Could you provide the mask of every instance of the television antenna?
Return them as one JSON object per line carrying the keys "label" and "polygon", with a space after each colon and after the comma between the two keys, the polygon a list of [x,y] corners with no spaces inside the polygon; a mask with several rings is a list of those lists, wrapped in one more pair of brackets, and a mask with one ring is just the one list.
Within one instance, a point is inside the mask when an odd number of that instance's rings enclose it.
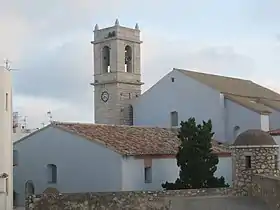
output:
{"label": "television antenna", "polygon": [[53,112],[49,111],[48,110],[47,115],[49,119],[49,122],[52,123],[53,118],[52,113]]}
{"label": "television antenna", "polygon": [[15,69],[11,68],[11,61],[5,58],[4,61],[4,65],[2,66],[6,69],[4,70],[13,71],[19,71],[19,69]]}

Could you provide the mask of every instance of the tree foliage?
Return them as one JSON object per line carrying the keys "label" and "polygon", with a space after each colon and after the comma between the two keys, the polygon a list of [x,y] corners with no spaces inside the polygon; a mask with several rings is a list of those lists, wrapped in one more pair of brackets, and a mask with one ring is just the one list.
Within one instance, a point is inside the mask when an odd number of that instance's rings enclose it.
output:
{"label": "tree foliage", "polygon": [[212,138],[214,134],[212,131],[212,124],[211,120],[205,121],[201,124],[196,124],[195,118],[189,118],[188,121],[182,121],[178,136],[181,142],[178,152],[176,156],[177,164],[180,169],[179,178],[173,183],[167,183],[162,184],[162,187],[168,190],[183,189],[189,189],[223,187],[228,187],[228,184],[225,184],[224,176],[219,178],[213,176],[217,169],[217,165],[219,160],[216,154],[212,153]]}

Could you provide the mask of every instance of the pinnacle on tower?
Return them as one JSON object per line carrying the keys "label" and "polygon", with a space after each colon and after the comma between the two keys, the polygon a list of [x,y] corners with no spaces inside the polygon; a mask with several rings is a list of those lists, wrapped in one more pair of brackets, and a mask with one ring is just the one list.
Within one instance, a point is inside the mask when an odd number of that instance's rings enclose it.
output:
{"label": "pinnacle on tower", "polygon": [[119,26],[119,21],[120,20],[116,19],[115,24],[115,26]]}
{"label": "pinnacle on tower", "polygon": [[95,26],[95,30],[94,28],[95,31],[99,30],[99,27],[97,23]]}
{"label": "pinnacle on tower", "polygon": [[139,26],[138,23],[136,23],[135,28],[137,30],[139,30]]}

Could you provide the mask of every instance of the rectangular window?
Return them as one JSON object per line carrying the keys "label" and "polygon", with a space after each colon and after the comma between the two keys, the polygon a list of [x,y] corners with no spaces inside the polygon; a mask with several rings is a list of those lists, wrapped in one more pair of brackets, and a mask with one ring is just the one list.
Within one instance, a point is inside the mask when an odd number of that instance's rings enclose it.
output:
{"label": "rectangular window", "polygon": [[6,93],[5,98],[5,110],[8,111],[8,105],[9,107],[8,98],[8,93]]}
{"label": "rectangular window", "polygon": [[152,181],[152,171],[151,167],[145,167],[145,172],[144,170],[145,176],[145,183],[151,183]]}
{"label": "rectangular window", "polygon": [[53,164],[49,164],[47,167],[48,171],[48,182],[51,183],[56,183],[57,181],[57,166]]}
{"label": "rectangular window", "polygon": [[174,82],[175,80],[174,76],[173,78],[172,76],[171,81]]}
{"label": "rectangular window", "polygon": [[172,112],[171,113],[171,126],[178,126],[178,112],[174,111]]}
{"label": "rectangular window", "polygon": [[246,169],[250,169],[251,167],[251,156],[245,156],[245,165]]}

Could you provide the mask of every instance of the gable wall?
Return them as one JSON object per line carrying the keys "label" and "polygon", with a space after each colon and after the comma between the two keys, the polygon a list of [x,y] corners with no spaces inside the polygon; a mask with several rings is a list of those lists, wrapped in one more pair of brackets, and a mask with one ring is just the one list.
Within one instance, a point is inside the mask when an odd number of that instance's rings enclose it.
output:
{"label": "gable wall", "polygon": [[[122,156],[100,145],[81,138],[77,136],[56,128],[49,127],[31,136],[24,140],[14,144],[14,149],[18,150],[19,160],[18,165],[14,167],[14,187],[16,191],[20,195],[19,200],[20,204],[23,204],[24,200],[24,185],[27,180],[32,180],[35,186],[35,193],[38,194],[42,193],[47,187],[56,187],[60,192],[73,193],[81,192],[110,191],[120,190],[122,185],[121,158]],[[53,164],[57,165],[57,184],[48,184],[47,175],[47,164]]]}
{"label": "gable wall", "polygon": [[[215,132],[215,138],[220,141],[224,141],[225,137],[223,124],[225,125],[222,111],[223,109],[220,102],[220,94],[219,92],[192,79],[177,71],[172,71],[164,77],[157,83],[140,97],[133,103],[134,111],[134,124],[139,125],[165,127],[171,127],[171,122],[170,113],[173,111],[177,111],[179,116],[179,122],[188,120],[191,116],[196,118],[197,123],[202,123],[202,120],[206,120],[211,119],[213,124],[213,129]],[[172,76],[175,80],[175,82],[171,81]]]}
{"label": "gable wall", "polygon": [[269,120],[270,130],[272,130],[279,129],[280,125],[280,112],[276,110],[273,110],[271,114],[269,116]]}
{"label": "gable wall", "polygon": [[235,125],[240,127],[239,134],[249,129],[261,129],[261,115],[258,113],[244,107],[230,100],[226,99],[225,101],[226,115],[226,139],[231,143],[233,143],[235,139],[234,133],[234,129]]}
{"label": "gable wall", "polygon": [[[145,183],[144,167],[145,169],[144,159],[140,159],[132,157],[128,157],[122,161],[123,171],[123,190],[126,191],[151,190],[151,191],[156,190],[163,190],[161,185],[167,181],[170,182],[174,182],[179,176],[180,169],[177,165],[177,161],[176,158],[151,158],[152,165],[151,163],[152,173],[152,183]],[[223,176],[228,184],[232,184],[232,157],[219,157],[219,161],[215,175],[218,177]]]}

